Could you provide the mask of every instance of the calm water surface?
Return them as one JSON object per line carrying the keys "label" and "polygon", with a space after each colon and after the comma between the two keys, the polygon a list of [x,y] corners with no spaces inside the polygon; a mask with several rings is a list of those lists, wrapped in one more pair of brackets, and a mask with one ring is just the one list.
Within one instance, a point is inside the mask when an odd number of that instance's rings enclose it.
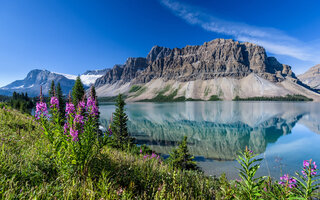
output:
{"label": "calm water surface", "polygon": [[[278,178],[281,173],[288,173],[293,175],[295,171],[300,170],[303,160],[311,158],[320,163],[320,103],[272,102],[190,102],[168,103],[131,103],[126,105],[126,112],[129,118],[128,127],[131,135],[136,138],[137,144],[147,144],[154,150],[164,155],[168,154],[184,136],[188,136],[189,147],[190,151],[196,158],[201,168],[209,175],[219,175],[224,172],[230,178],[237,178],[236,167],[239,167],[236,160],[238,152],[247,146],[264,159],[257,175],[268,175]],[[115,109],[113,104],[105,104],[100,106],[102,126],[108,126],[111,116]]]}

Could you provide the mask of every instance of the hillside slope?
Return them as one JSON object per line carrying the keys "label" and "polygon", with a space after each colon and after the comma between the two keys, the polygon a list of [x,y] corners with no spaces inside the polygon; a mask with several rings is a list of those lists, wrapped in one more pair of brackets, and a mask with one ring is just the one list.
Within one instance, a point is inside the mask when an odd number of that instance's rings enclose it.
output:
{"label": "hillside slope", "polygon": [[303,74],[299,75],[298,78],[304,83],[315,89],[316,89],[320,90],[320,64],[319,64],[312,67],[307,71]]}

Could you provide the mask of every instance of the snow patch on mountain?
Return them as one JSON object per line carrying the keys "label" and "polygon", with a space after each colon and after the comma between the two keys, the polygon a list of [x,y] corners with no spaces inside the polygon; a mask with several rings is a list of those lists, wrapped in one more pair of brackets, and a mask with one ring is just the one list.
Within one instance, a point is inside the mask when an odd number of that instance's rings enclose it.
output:
{"label": "snow patch on mountain", "polygon": [[89,86],[95,83],[96,79],[97,79],[103,76],[104,75],[81,75],[80,78],[83,84]]}
{"label": "snow patch on mountain", "polygon": [[[87,71],[81,75],[80,74],[80,78],[83,84],[87,86],[90,86],[95,83],[96,80],[104,75],[108,70],[109,69],[106,69],[102,70],[93,70]],[[77,75],[67,74],[55,72],[54,73],[62,75],[69,79],[74,80],[78,79],[77,78]]]}
{"label": "snow patch on mountain", "polygon": [[24,85],[20,85],[22,86],[13,87],[12,89],[19,89],[24,88]]}

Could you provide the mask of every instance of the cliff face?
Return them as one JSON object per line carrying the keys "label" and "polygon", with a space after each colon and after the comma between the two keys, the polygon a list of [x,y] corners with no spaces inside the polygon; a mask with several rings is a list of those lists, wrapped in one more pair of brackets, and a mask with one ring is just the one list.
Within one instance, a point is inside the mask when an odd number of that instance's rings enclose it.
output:
{"label": "cliff face", "polygon": [[254,44],[248,43],[241,43],[231,40],[217,39],[199,46],[187,46],[181,49],[179,48],[170,49],[164,47],[154,46],[149,53],[146,58],[129,58],[124,66],[115,66],[113,70],[97,81],[96,86],[101,86],[101,83],[113,83],[119,80],[126,82],[134,81],[134,83],[147,83],[153,79],[160,78],[164,80],[190,81],[197,80],[207,80],[219,77],[231,77],[239,79],[243,78],[253,72],[262,77],[273,82],[283,81],[286,76],[296,78],[294,74],[289,66],[280,64],[275,58],[267,56],[264,48]]}
{"label": "cliff face", "polygon": [[244,77],[253,72],[266,79],[275,82],[282,81],[286,76],[295,77],[289,66],[282,65],[274,58],[268,58],[265,51],[262,47],[249,43],[241,43],[231,40],[217,39],[199,46],[187,46],[181,49],[177,48],[171,50],[166,48],[158,49],[162,47],[153,48],[147,57],[155,58],[157,59],[151,61],[148,67],[138,76],[136,81],[139,83],[145,83],[155,78],[162,78],[165,80],[191,81],[196,80],[207,80],[219,77],[231,77],[239,79]]}
{"label": "cliff face", "polygon": [[99,87],[105,84],[112,84],[118,81],[129,82],[135,78],[138,74],[148,66],[147,64],[147,60],[148,59],[139,57],[140,58],[128,58],[125,64],[123,65],[115,65],[112,70],[108,71],[104,76],[96,80],[95,87]]}

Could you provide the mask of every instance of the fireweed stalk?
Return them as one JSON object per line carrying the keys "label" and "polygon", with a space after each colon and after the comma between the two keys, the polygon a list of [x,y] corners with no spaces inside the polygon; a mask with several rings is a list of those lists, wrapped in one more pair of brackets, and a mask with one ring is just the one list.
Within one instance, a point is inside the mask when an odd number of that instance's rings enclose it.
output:
{"label": "fireweed stalk", "polygon": [[251,200],[255,199],[259,199],[262,195],[261,185],[263,184],[264,180],[265,177],[261,177],[255,178],[255,175],[260,166],[260,161],[262,161],[261,157],[260,159],[254,158],[258,155],[256,154],[255,154],[250,150],[246,147],[245,151],[240,153],[237,160],[238,162],[241,166],[241,168],[239,168],[239,175],[241,179],[241,181],[236,183],[238,183],[239,184],[241,192],[246,199],[250,199]]}
{"label": "fireweed stalk", "polygon": [[41,101],[37,103],[36,117],[40,122],[43,127],[45,133],[47,133],[50,142],[55,150],[56,155],[55,159],[60,160],[59,164],[63,163],[70,167],[64,167],[66,169],[71,167],[71,171],[74,172],[86,173],[88,164],[93,156],[98,152],[97,142],[98,138],[98,128],[96,122],[99,112],[96,101],[92,96],[88,98],[87,102],[81,101],[75,107],[71,102],[67,103],[65,112],[66,114],[64,122],[61,123],[61,115],[59,112],[59,102],[56,97],[52,97],[50,101],[50,112],[52,115],[49,122],[47,111],[47,105]]}
{"label": "fireweed stalk", "polygon": [[54,137],[51,131],[50,130],[50,124],[48,123],[49,117],[47,105],[45,102],[42,102],[42,98],[40,98],[40,101],[36,103],[36,107],[35,116],[36,120],[42,125],[43,134],[47,137],[51,144],[52,143],[54,142]]}
{"label": "fireweed stalk", "polygon": [[304,160],[303,163],[303,168],[300,175],[297,171],[296,174],[299,178],[300,179],[296,178],[298,187],[299,188],[298,192],[301,197],[302,195],[304,199],[309,199],[313,197],[316,190],[320,189],[319,188],[320,182],[319,184],[320,179],[318,178],[317,171],[318,171],[317,166],[315,162],[312,162],[312,159],[308,160]]}
{"label": "fireweed stalk", "polygon": [[297,186],[297,180],[293,177],[291,177],[287,174],[284,175],[280,177],[280,181],[278,182],[279,186],[280,187],[275,187],[284,199],[290,199],[291,197],[295,197],[295,193]]}
{"label": "fireweed stalk", "polygon": [[296,179],[291,177],[291,179],[288,174],[283,175],[285,176],[280,177],[280,181],[278,183],[283,186],[290,188],[294,188],[298,185],[295,184],[297,183]]}
{"label": "fireweed stalk", "polygon": [[76,107],[71,103],[68,103],[66,107],[67,120],[64,126],[64,130],[65,134],[69,134],[70,139],[68,140],[71,151],[70,157],[72,158],[71,163],[79,170],[85,173],[87,164],[89,163],[91,159],[93,154],[97,153],[97,149],[94,144],[97,142],[97,128],[94,123],[97,118],[98,114],[98,109],[96,105],[95,99],[93,97],[89,97],[86,103],[84,101],[80,101]]}

